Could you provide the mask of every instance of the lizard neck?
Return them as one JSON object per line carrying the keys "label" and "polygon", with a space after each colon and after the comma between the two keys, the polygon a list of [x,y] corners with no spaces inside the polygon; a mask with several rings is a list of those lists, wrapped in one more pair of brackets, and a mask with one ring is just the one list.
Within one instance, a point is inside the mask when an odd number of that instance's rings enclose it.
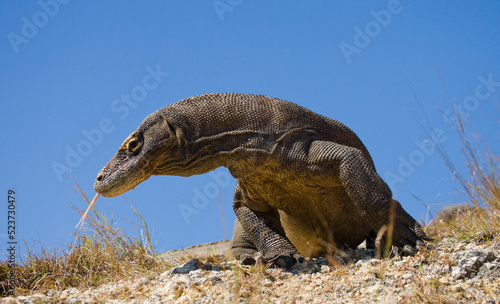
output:
{"label": "lizard neck", "polygon": [[201,136],[198,138],[190,141],[186,140],[181,149],[183,158],[178,164],[171,166],[168,174],[187,176],[206,173],[222,166],[229,168],[231,174],[235,177],[239,177],[240,172],[250,173],[260,166],[271,153],[272,147],[267,147],[264,143],[272,141],[264,139],[269,136],[259,131],[240,130],[234,130],[209,136]]}
{"label": "lizard neck", "polygon": [[[163,120],[167,121],[168,131],[164,137],[169,138],[164,146],[156,150],[151,158],[151,170],[153,175],[166,175],[189,176],[203,174],[222,166],[229,168],[235,178],[239,172],[250,173],[262,163],[272,152],[276,142],[276,132],[269,128],[260,131],[259,124],[250,120],[243,116],[234,118],[226,113],[212,113],[200,119],[196,112],[187,107],[183,107],[179,110],[175,108],[166,108],[160,113]],[[221,124],[226,125],[221,131]],[[206,126],[213,125],[213,129]],[[209,111],[198,111],[204,113]]]}

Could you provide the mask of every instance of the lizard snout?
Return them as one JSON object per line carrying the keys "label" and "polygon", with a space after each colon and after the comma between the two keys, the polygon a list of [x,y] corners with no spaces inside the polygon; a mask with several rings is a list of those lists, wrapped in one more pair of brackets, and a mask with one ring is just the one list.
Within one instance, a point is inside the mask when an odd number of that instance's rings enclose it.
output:
{"label": "lizard snout", "polygon": [[107,177],[106,173],[102,170],[100,170],[95,180],[94,185],[94,190],[99,193],[102,193],[106,188],[108,183],[107,182]]}

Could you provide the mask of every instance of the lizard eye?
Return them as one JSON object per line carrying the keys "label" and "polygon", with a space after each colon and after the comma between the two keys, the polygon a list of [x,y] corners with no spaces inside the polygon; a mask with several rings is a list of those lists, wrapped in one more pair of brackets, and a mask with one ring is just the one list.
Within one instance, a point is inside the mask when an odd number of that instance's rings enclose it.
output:
{"label": "lizard eye", "polygon": [[139,138],[132,138],[127,144],[127,148],[130,152],[135,153],[139,150],[141,146],[141,142],[137,139]]}

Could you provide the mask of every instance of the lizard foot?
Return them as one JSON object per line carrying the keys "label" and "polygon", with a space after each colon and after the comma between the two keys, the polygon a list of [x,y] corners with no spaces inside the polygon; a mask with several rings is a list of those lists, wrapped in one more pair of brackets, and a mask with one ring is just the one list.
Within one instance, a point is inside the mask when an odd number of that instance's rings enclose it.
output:
{"label": "lizard foot", "polygon": [[[428,241],[433,241],[433,239],[427,236],[418,222],[405,211],[397,201],[393,200],[395,216],[393,227],[392,236],[389,237],[392,241],[391,253],[395,255],[403,254],[410,255],[416,255],[420,250],[427,249],[432,249],[431,245],[425,243]],[[384,250],[385,249],[388,236],[386,235],[387,226],[384,226],[379,232],[375,241],[376,248]],[[373,239],[373,233],[370,237]]]}
{"label": "lizard foot", "polygon": [[392,241],[393,252],[397,254],[400,252],[405,253],[409,255],[415,255],[419,251],[425,249],[429,249],[433,247],[425,243],[427,241],[433,241],[433,239],[427,236],[418,222],[412,218],[408,218],[402,214],[397,214],[396,219],[394,226]]}
{"label": "lizard foot", "polygon": [[303,263],[305,260],[303,256],[302,256],[298,253],[292,253],[290,254],[285,254],[277,255],[271,258],[266,258],[267,261],[272,268],[279,268],[288,269],[297,263]]}
{"label": "lizard foot", "polygon": [[241,262],[242,265],[246,265],[251,266],[256,264],[256,259],[252,256],[248,254],[247,254],[240,256]]}

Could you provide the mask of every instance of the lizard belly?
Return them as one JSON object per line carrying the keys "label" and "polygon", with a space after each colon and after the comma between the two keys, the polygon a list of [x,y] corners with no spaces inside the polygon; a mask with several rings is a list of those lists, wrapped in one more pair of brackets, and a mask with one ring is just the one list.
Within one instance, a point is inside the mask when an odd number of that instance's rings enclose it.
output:
{"label": "lizard belly", "polygon": [[[331,245],[355,247],[361,243],[368,235],[371,230],[370,223],[366,221],[351,201],[340,183],[334,180],[330,180],[331,187],[318,186],[315,182],[309,179],[299,178],[295,175],[287,175],[287,181],[278,181],[274,178],[254,180],[245,183],[248,187],[249,193],[259,205],[263,203],[279,211],[280,221],[285,231],[286,236],[303,256],[314,257],[327,253]],[[248,206],[257,211],[259,206]],[[294,176],[298,178],[289,178]]]}
{"label": "lizard belly", "polygon": [[291,208],[279,209],[280,219],[282,225],[288,238],[302,255],[310,257],[316,257],[327,253],[333,249],[333,246],[340,247],[347,246],[353,248],[360,244],[367,236],[370,231],[369,223],[363,221],[361,214],[359,214],[345,193],[341,188],[320,189],[315,192],[310,191],[310,197],[303,197],[294,204],[297,208]]}
{"label": "lizard belly", "polygon": [[316,257],[327,253],[333,246],[342,247],[346,246],[354,248],[365,240],[372,229],[372,223],[367,219],[350,199],[337,175],[333,172],[320,167],[313,170],[305,166],[299,166],[295,168],[284,168],[280,166],[269,165],[270,161],[268,164],[259,168],[258,174],[247,176],[240,180],[250,199],[248,207],[256,211],[265,211],[270,207],[279,212],[280,221],[287,237],[303,256]]}

